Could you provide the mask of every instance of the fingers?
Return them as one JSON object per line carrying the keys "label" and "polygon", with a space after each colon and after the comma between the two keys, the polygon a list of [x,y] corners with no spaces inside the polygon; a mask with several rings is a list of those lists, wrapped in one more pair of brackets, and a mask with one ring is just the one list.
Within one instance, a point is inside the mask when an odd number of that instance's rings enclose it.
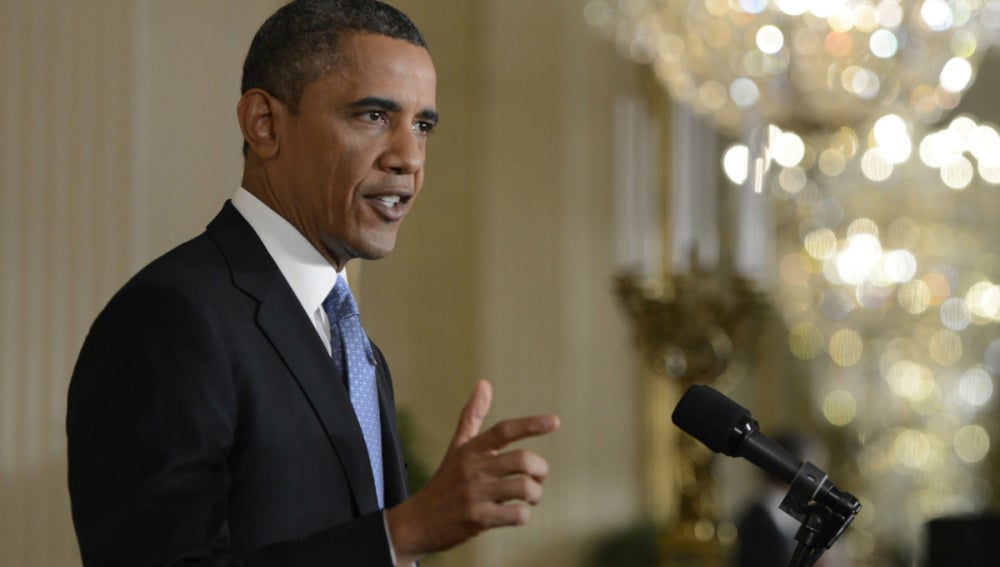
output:
{"label": "fingers", "polygon": [[519,501],[534,505],[540,504],[543,496],[543,488],[541,483],[528,476],[513,476],[495,482],[488,487],[488,499],[494,503],[505,504],[514,501]]}
{"label": "fingers", "polygon": [[526,475],[536,482],[541,483],[548,477],[549,469],[547,461],[535,453],[523,450],[514,450],[496,456],[488,462],[485,472],[493,478],[501,478],[513,475]]}
{"label": "fingers", "polygon": [[519,526],[527,524],[530,518],[531,512],[528,506],[521,504],[496,504],[491,506],[491,509],[488,515],[489,521],[487,528],[510,526]]}
{"label": "fingers", "polygon": [[491,405],[492,397],[492,386],[487,380],[479,380],[470,398],[461,411],[458,425],[451,443],[452,448],[463,445],[478,434]]}
{"label": "fingers", "polygon": [[502,449],[511,443],[526,438],[547,434],[557,430],[561,422],[557,416],[550,414],[506,420],[498,423],[485,432],[472,439],[469,443],[477,450],[494,451]]}

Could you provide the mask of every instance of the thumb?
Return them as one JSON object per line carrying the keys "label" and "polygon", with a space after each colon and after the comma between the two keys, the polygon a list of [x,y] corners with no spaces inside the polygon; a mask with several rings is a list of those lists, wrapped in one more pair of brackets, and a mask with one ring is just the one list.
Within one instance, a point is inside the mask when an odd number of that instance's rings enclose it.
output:
{"label": "thumb", "polygon": [[456,431],[451,443],[452,449],[463,445],[478,434],[487,413],[490,407],[492,398],[492,386],[487,380],[479,380],[469,400],[462,409]]}

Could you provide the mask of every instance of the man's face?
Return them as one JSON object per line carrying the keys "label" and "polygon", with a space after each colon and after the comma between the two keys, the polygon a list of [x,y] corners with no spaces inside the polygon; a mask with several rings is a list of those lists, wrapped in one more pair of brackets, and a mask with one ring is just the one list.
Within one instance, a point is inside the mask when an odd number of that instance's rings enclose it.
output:
{"label": "man's face", "polygon": [[278,212],[292,223],[338,269],[351,258],[378,259],[392,251],[398,228],[417,197],[423,182],[426,140],[437,119],[435,108],[436,74],[427,50],[402,40],[366,33],[353,33],[342,38],[340,66],[307,87],[302,96],[297,115],[289,115],[286,125],[277,130],[279,153],[270,174],[278,177],[269,180]]}

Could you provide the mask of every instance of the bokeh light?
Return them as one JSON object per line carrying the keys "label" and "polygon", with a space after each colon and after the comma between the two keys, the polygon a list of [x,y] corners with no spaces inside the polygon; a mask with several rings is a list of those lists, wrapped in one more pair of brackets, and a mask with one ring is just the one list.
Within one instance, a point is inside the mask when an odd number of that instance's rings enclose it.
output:
{"label": "bokeh light", "polygon": [[834,390],[826,395],[822,403],[822,412],[827,421],[836,426],[845,426],[853,421],[857,413],[857,403],[853,394],[844,390]]}
{"label": "bokeh light", "polygon": [[954,448],[955,452],[961,460],[967,463],[975,463],[983,460],[989,451],[990,447],[990,436],[986,429],[979,425],[974,424],[963,427],[955,434],[954,441]]}

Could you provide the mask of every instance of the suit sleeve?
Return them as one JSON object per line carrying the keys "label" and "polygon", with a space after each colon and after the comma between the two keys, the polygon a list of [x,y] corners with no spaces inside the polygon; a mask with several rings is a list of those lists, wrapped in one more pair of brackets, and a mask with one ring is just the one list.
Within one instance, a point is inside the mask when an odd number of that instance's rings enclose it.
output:
{"label": "suit sleeve", "polygon": [[80,354],[70,386],[67,419],[69,482],[73,516],[84,565],[105,567],[186,565],[197,566],[272,566],[391,565],[381,513],[371,514],[296,541],[277,542],[241,555],[231,552],[227,497],[230,481],[228,461],[239,419],[238,385],[230,367],[231,353],[204,300],[164,285],[129,285],[116,296],[94,324]]}

